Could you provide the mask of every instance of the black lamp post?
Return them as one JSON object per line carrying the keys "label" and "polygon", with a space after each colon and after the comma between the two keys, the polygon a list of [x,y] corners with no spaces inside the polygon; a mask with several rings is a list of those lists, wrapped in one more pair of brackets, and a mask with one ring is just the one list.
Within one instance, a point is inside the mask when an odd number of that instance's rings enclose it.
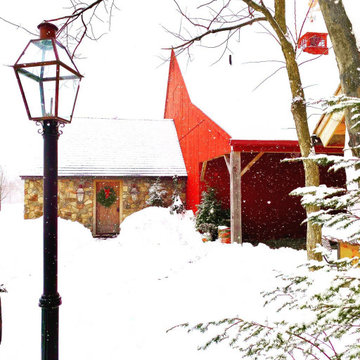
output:
{"label": "black lamp post", "polygon": [[43,190],[44,200],[43,237],[44,241],[43,264],[43,293],[38,304],[42,309],[42,360],[58,360],[59,310],[61,299],[57,287],[57,224],[58,150],[59,124],[71,123],[79,87],[81,76],[65,47],[56,40],[57,27],[50,23],[44,22],[38,26],[40,33],[40,39],[31,40],[13,67],[16,75],[29,119],[41,123],[44,142],[44,161]]}

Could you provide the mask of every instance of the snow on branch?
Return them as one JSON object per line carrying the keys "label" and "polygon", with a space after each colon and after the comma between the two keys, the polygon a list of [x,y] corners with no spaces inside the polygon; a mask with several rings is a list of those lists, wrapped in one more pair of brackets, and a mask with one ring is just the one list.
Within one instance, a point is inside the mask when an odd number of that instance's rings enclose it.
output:
{"label": "snow on branch", "polygon": [[346,111],[346,109],[350,109],[352,115],[352,119],[356,123],[351,127],[356,129],[360,124],[360,99],[355,97],[351,97],[343,95],[333,96],[325,99],[321,99],[317,102],[322,106],[324,114],[329,114]]}

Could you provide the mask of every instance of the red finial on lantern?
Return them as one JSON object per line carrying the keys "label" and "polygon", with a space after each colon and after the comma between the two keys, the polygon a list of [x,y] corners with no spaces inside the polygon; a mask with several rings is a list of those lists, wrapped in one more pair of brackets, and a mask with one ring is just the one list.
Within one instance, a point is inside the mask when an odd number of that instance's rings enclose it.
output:
{"label": "red finial on lantern", "polygon": [[40,30],[40,39],[47,39],[56,38],[56,33],[58,30],[58,28],[53,24],[48,22],[44,22],[38,25],[38,29]]}

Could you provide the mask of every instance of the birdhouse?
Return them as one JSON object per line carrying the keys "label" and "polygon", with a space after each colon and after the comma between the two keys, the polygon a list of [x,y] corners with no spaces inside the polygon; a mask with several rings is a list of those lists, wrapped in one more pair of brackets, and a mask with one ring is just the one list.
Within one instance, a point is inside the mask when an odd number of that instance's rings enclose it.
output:
{"label": "birdhouse", "polygon": [[298,44],[299,48],[303,50],[303,51],[311,54],[328,55],[327,38],[327,33],[306,32],[308,33],[305,34],[299,39]]}

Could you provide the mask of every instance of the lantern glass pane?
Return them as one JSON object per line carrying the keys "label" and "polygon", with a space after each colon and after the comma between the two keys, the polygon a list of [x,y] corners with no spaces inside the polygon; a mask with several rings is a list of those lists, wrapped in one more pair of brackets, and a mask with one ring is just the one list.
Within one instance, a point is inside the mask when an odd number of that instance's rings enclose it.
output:
{"label": "lantern glass pane", "polygon": [[62,62],[69,67],[77,72],[76,67],[67,51],[63,45],[58,42],[56,42],[56,47],[59,59]]}
{"label": "lantern glass pane", "polygon": [[59,91],[58,114],[58,116],[68,121],[71,121],[72,114],[79,84],[80,78],[61,66],[60,70]]}
{"label": "lantern glass pane", "polygon": [[56,65],[51,65],[49,66],[38,66],[22,68],[17,70],[26,99],[31,117],[34,118],[55,115],[55,104],[56,74]]}
{"label": "lantern glass pane", "polygon": [[26,49],[16,64],[22,64],[39,62],[50,61],[56,61],[55,53],[53,47],[53,43],[51,39],[44,39],[42,40],[35,40],[31,41]]}

